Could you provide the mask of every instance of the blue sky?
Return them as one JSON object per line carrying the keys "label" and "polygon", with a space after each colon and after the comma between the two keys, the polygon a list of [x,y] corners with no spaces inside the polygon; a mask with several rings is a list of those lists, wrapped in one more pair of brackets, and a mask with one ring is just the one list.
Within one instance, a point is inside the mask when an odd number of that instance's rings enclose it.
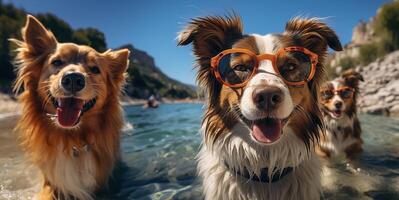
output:
{"label": "blue sky", "polygon": [[114,48],[129,43],[153,56],[158,67],[169,76],[183,82],[193,84],[195,83],[195,72],[193,68],[194,58],[191,53],[191,47],[177,47],[175,38],[177,34],[191,18],[200,16],[217,14],[222,15],[233,10],[241,15],[244,23],[244,32],[264,34],[283,31],[286,21],[295,16],[300,15],[308,17],[327,17],[325,21],[335,29],[343,44],[350,42],[353,27],[361,20],[366,20],[375,15],[377,8],[389,0],[287,0],[272,1],[262,0],[257,1],[247,0],[121,0],[108,1],[88,0],[2,0],[6,3],[12,3],[18,7],[22,7],[30,13],[51,12],[68,22],[73,28],[90,27],[98,28],[105,33],[108,46]]}

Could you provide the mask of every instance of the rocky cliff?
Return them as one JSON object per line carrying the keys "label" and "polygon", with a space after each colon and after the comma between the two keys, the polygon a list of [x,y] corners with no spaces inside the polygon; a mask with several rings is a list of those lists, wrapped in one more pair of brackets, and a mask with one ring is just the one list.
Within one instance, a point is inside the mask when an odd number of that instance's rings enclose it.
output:
{"label": "rocky cliff", "polygon": [[353,28],[352,38],[350,43],[346,44],[344,48],[344,51],[338,52],[336,52],[329,57],[329,65],[334,68],[336,69],[336,73],[338,74],[342,71],[341,60],[345,59],[346,58],[355,58],[359,56],[359,51],[361,46],[368,44],[372,42],[377,39],[375,36],[375,32],[373,28],[373,24],[375,23],[375,17],[371,17],[368,21],[360,21],[358,25]]}
{"label": "rocky cliff", "polygon": [[372,114],[379,114],[391,116],[399,116],[399,51],[396,51],[379,56],[375,61],[365,65],[360,61],[362,50],[370,51],[373,46],[368,44],[377,43],[384,39],[385,35],[377,35],[375,28],[378,22],[377,18],[383,11],[384,5],[376,12],[376,16],[372,17],[367,21],[361,21],[353,30],[352,39],[350,43],[345,46],[344,51],[335,53],[330,56],[327,64],[330,68],[331,78],[335,75],[339,75],[342,71],[348,68],[354,68],[362,74],[365,81],[360,83],[360,93],[358,103],[359,111],[362,112]]}
{"label": "rocky cliff", "polygon": [[165,97],[174,99],[193,98],[197,98],[196,87],[191,85],[185,84],[171,78],[164,74],[156,65],[154,59],[150,55],[143,51],[135,48],[130,43],[129,45],[125,45],[119,48],[126,48],[130,50],[130,65],[128,71],[129,76],[128,79],[128,83],[125,90],[128,95],[134,98],[138,98],[140,99],[147,98],[151,95],[155,95],[159,98]]}
{"label": "rocky cliff", "polygon": [[396,51],[388,55],[373,62],[366,66],[358,66],[357,70],[362,73],[365,81],[360,84],[360,93],[358,101],[359,111],[371,114],[380,114],[399,117],[399,51]]}

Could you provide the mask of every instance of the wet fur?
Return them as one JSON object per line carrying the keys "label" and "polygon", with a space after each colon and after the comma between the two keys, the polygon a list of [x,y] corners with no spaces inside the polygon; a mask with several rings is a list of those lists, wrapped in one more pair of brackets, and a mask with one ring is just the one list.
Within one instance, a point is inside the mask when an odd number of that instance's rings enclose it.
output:
{"label": "wet fur", "polygon": [[[234,90],[219,83],[215,78],[211,70],[210,63],[211,58],[222,51],[234,47],[245,48],[257,53],[265,51],[258,44],[256,40],[262,37],[257,35],[243,35],[243,27],[240,18],[235,14],[225,17],[204,17],[195,19],[180,33],[178,40],[180,45],[193,44],[193,51],[196,57],[198,70],[197,79],[198,84],[207,94],[206,109],[202,124],[203,145],[198,155],[198,171],[203,180],[203,184],[205,199],[319,199],[321,190],[320,183],[320,164],[311,147],[318,141],[320,130],[323,126],[320,111],[317,105],[318,93],[318,88],[324,76],[323,62],[326,54],[327,45],[337,50],[343,49],[336,35],[330,28],[316,19],[305,19],[295,18],[288,22],[284,33],[264,36],[275,46],[274,51],[281,47],[296,45],[303,46],[318,54],[319,62],[316,68],[316,74],[313,80],[303,87],[296,87],[286,86],[289,90],[291,96],[297,107],[292,111],[288,125],[284,126],[282,138],[274,145],[261,145],[250,137],[251,131],[243,121],[239,104],[244,93],[250,86]],[[236,169],[246,169],[253,175],[260,175],[260,168],[269,167],[269,175],[275,173],[274,168],[280,169],[290,166],[295,167],[294,172],[275,183],[262,183],[251,181],[235,174],[224,166],[223,162]]]}
{"label": "wet fur", "polygon": [[[16,128],[22,146],[31,162],[38,167],[43,177],[42,189],[37,197],[42,200],[49,199],[93,199],[94,192],[105,187],[116,162],[120,157],[120,134],[123,123],[122,111],[119,101],[120,91],[125,79],[124,72],[127,68],[129,51],[125,50],[111,51],[100,54],[89,47],[58,43],[52,33],[48,31],[33,16],[28,16],[26,26],[22,29],[23,41],[11,40],[18,45],[16,63],[18,72],[15,87],[16,92],[21,91],[18,99],[22,107],[22,114]],[[106,91],[106,94],[98,94],[99,104],[83,115],[79,126],[72,129],[65,129],[55,125],[45,113],[52,109],[47,96],[43,96],[54,82],[49,79],[44,81],[40,78],[49,72],[49,68],[45,67],[48,59],[60,45],[68,45],[61,47],[66,51],[77,48],[83,51],[94,53],[96,58],[103,58],[102,69],[105,73],[106,82],[94,81],[101,89],[94,86],[93,90],[100,93]],[[80,156],[76,158],[72,156],[72,147],[83,147],[86,143],[92,145],[90,152],[81,152]],[[54,74],[50,76],[55,78],[59,74]]]}
{"label": "wet fur", "polygon": [[361,137],[361,127],[357,115],[357,106],[356,102],[359,91],[359,82],[363,81],[363,77],[358,73],[353,70],[347,70],[342,75],[342,76],[330,82],[326,82],[322,87],[322,89],[327,88],[334,88],[334,84],[332,82],[334,81],[336,86],[346,86],[354,89],[354,93],[352,99],[344,100],[345,108],[342,118],[338,119],[332,117],[329,112],[333,102],[329,101],[321,101],[321,108],[323,113],[323,117],[326,128],[325,133],[321,139],[320,144],[317,148],[317,153],[323,157],[331,157],[343,154],[351,161],[355,161],[359,157],[363,150],[362,147],[363,141]]}

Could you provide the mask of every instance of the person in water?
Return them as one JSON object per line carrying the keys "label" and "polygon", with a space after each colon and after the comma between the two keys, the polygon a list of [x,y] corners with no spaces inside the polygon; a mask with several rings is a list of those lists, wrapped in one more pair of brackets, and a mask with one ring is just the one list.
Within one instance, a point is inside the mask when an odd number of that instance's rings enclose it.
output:
{"label": "person in water", "polygon": [[145,104],[144,108],[157,108],[159,104],[157,100],[154,95],[151,95],[148,99],[146,105]]}

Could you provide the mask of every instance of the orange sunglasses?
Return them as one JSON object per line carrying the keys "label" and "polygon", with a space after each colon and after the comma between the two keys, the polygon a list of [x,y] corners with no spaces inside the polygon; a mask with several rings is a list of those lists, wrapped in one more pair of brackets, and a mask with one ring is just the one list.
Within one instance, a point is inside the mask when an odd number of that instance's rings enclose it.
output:
{"label": "orange sunglasses", "polygon": [[276,54],[264,54],[258,55],[247,49],[238,48],[228,49],[211,58],[211,66],[214,74],[218,81],[229,87],[236,88],[245,86],[250,79],[257,73],[260,61],[265,60],[271,60],[274,69],[279,77],[282,77],[286,84],[296,86],[303,85],[312,79],[315,73],[318,60],[318,55],[303,47],[295,46],[287,47],[278,50]]}
{"label": "orange sunglasses", "polygon": [[321,91],[322,97],[322,98],[326,100],[331,99],[334,95],[338,95],[342,98],[346,99],[351,98],[355,90],[353,88],[345,86],[343,86],[334,90],[334,89],[329,90],[325,90]]}

